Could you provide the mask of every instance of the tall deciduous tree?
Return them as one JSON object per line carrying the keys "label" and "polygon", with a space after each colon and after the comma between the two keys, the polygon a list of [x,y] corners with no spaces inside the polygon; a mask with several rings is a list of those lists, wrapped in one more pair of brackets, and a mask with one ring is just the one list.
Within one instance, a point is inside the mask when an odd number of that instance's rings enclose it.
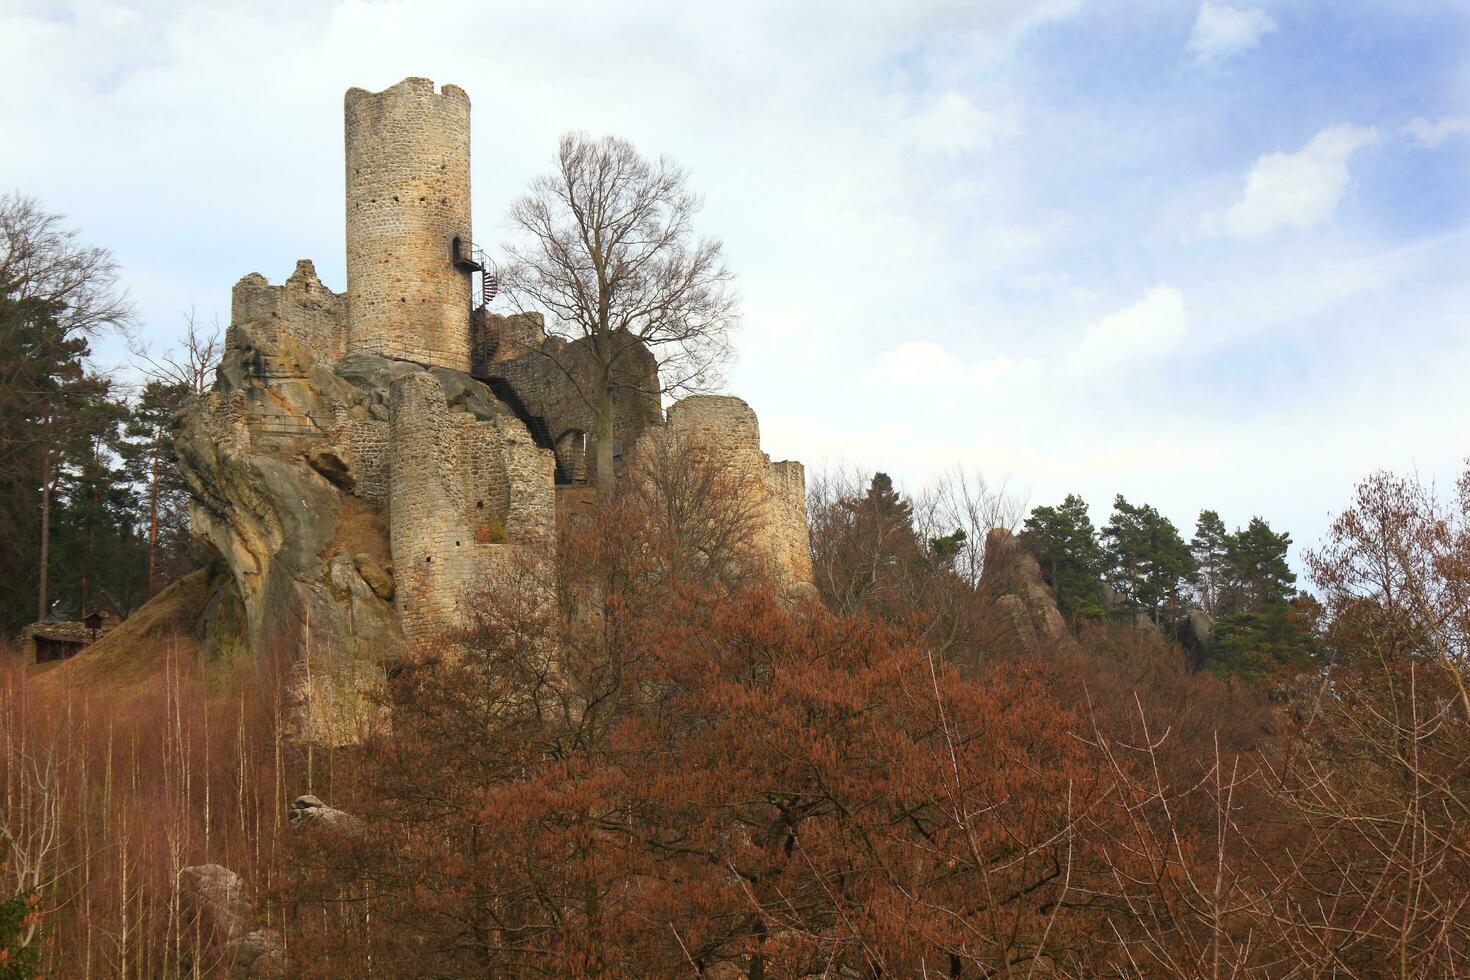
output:
{"label": "tall deciduous tree", "polygon": [[132,306],[120,286],[117,263],[108,249],[80,244],[76,230],[63,227],[63,216],[45,211],[36,199],[16,194],[0,195],[0,282],[6,283],[16,299],[35,299],[54,306],[57,322],[68,337],[74,334],[90,335],[104,329],[126,327],[132,320]]}
{"label": "tall deciduous tree", "polygon": [[595,140],[580,132],[563,136],[552,172],[533,180],[529,192],[513,204],[508,219],[520,238],[505,249],[510,261],[501,279],[506,295],[522,309],[548,314],[550,332],[585,342],[594,366],[591,378],[560,359],[567,356],[552,345],[533,351],[554,361],[579,392],[595,419],[595,477],[600,488],[612,488],[614,400],[618,387],[637,383],[619,369],[636,354],[630,338],[646,344],[659,361],[659,395],[711,389],[717,383],[730,351],[727,334],[738,324],[738,308],[719,238],[697,236],[692,224],[703,202],[688,186],[687,172],[668,159],[648,160],[627,141],[610,136]]}

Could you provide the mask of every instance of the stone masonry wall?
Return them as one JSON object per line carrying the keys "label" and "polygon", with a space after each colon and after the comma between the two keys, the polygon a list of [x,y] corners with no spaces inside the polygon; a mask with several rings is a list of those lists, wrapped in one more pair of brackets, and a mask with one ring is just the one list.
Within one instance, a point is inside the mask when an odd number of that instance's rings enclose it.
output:
{"label": "stone masonry wall", "polygon": [[464,621],[464,609],[492,574],[511,558],[513,548],[550,547],[554,518],[554,460],[551,453],[536,446],[521,422],[509,415],[480,420],[470,413],[450,411],[441,382],[428,372],[416,372],[393,382],[390,403],[389,469],[390,539],[396,582],[396,601],[405,638],[417,646],[431,645]]}
{"label": "stone masonry wall", "polygon": [[278,357],[286,339],[294,340],[314,353],[315,357],[330,363],[341,357],[346,351],[346,318],[344,297],[325,287],[318,278],[311,259],[298,260],[294,273],[281,285],[272,287],[264,276],[254,272],[241,278],[232,290],[231,324],[226,334],[226,345],[236,350],[251,342],[267,357]]}
{"label": "stone masonry wall", "polygon": [[810,585],[813,577],[810,554],[810,536],[805,509],[804,469],[798,461],[771,462],[761,449],[758,419],[747,403],[737,397],[701,395],[688,397],[669,407],[666,423],[676,434],[691,437],[704,447],[721,455],[763,490],[758,550],[769,559],[779,583],[789,591]]}
{"label": "stone masonry wall", "polygon": [[393,382],[390,401],[390,543],[395,573],[395,598],[404,635],[411,644],[433,640],[439,632],[460,622],[459,604],[473,573],[473,531],[465,517],[464,486],[459,474],[458,442],[441,386],[432,375],[420,371]]}
{"label": "stone masonry wall", "polygon": [[[487,362],[480,366],[484,376],[538,437],[542,445],[558,450],[558,483],[586,481],[595,453],[595,414],[583,395],[592,391],[599,364],[591,351],[591,339],[584,337],[570,342],[559,336],[545,336],[540,318],[523,315],[503,317],[489,315],[485,321]],[[613,430],[615,453],[630,448],[648,426],[661,422],[657,361],[647,347],[633,335],[624,333],[614,339],[618,352],[614,361]]]}
{"label": "stone masonry wall", "polygon": [[470,101],[463,89],[447,84],[438,93],[429,79],[408,78],[378,94],[351,88],[345,98],[348,349],[467,372],[471,371],[470,274],[453,266],[452,240],[472,241],[470,209]]}

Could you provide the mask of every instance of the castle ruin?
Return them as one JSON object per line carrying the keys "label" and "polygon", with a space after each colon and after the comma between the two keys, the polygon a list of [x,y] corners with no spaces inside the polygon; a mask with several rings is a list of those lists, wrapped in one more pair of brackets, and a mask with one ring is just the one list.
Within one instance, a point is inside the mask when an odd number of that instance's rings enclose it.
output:
{"label": "castle ruin", "polygon": [[[301,647],[347,690],[354,676],[455,628],[487,575],[519,552],[550,549],[560,498],[588,485],[592,413],[562,372],[539,354],[553,344],[560,364],[575,372],[580,342],[549,333],[539,314],[489,312],[486,265],[473,244],[470,190],[470,100],[461,88],[411,77],[379,93],[353,88],[345,96],[347,290],[331,291],[306,259],[279,286],[252,272],[235,284],[225,351],[214,388],[193,413],[180,440],[181,466],[192,493],[194,530],[223,556],[234,595],[219,597],[216,618],[237,620],[251,653]],[[654,355],[632,336],[619,370],[632,375],[616,396],[614,446],[618,452],[659,428],[696,437],[762,490],[760,548],[783,589],[810,588],[811,574],[803,468],[797,461],[771,462],[760,447],[757,417],[740,398],[693,396],[662,409]]]}

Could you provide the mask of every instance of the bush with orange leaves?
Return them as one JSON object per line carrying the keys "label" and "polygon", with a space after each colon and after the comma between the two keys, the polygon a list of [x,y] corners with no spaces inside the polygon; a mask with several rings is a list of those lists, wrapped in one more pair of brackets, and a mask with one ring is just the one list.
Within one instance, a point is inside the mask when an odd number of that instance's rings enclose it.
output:
{"label": "bush with orange leaves", "polygon": [[[787,976],[855,971],[857,975],[973,974],[1019,965],[1056,966],[1076,957],[1058,922],[1069,902],[1082,820],[1099,793],[1098,770],[1071,731],[1082,723],[1050,697],[1035,665],[1018,664],[977,684],[905,633],[866,617],[837,617],[815,605],[784,607],[758,577],[724,575],[729,563],[704,543],[743,540],[738,528],[708,529],[742,507],[670,506],[663,493],[632,493],[566,525],[555,572],[528,564],[484,593],[472,628],[447,655],[408,668],[393,681],[394,730],[363,749],[359,784],[333,802],[365,818],[369,832],[351,837],[301,834],[291,942],[309,976],[513,975],[517,976],[680,975],[736,970],[746,976]],[[658,524],[685,521],[702,534]]]}

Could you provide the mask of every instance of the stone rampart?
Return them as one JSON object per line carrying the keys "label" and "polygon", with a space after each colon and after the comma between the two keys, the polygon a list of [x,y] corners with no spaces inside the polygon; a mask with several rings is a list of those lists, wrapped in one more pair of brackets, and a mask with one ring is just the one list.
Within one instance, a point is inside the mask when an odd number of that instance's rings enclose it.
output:
{"label": "stone rampart", "polygon": [[804,467],[797,461],[772,462],[761,449],[757,416],[744,400],[730,396],[699,395],[687,397],[669,407],[666,422],[672,432],[727,460],[732,467],[761,491],[759,526],[755,550],[769,563],[778,583],[787,591],[808,588],[813,580],[810,552],[810,535],[805,510]]}

